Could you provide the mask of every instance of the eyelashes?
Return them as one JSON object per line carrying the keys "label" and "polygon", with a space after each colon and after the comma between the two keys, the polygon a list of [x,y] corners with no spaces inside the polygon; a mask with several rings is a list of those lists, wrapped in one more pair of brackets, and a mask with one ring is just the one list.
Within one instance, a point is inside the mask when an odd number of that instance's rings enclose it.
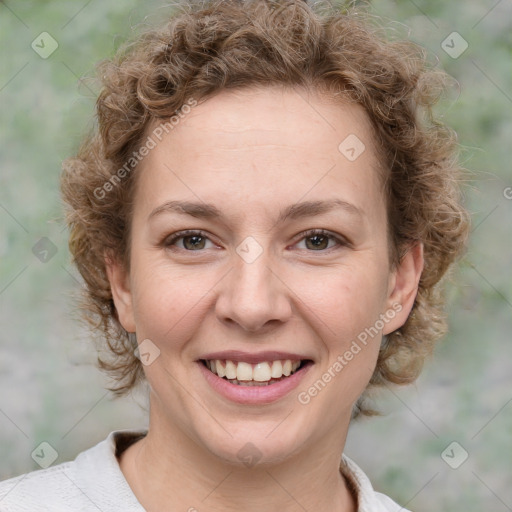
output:
{"label": "eyelashes", "polygon": [[[185,230],[174,233],[163,240],[161,245],[170,249],[174,248],[186,252],[203,252],[209,248],[205,246],[207,241],[216,246],[211,240],[207,233],[201,230]],[[312,245],[313,249],[305,248],[309,252],[326,252],[332,249],[351,245],[344,237],[323,229],[311,229],[298,234],[293,245],[297,245],[300,242],[304,241],[309,242],[313,241]],[[183,241],[183,247],[175,247],[177,241]],[[334,246],[329,246],[330,242],[334,242]],[[327,240],[327,246],[324,244]]]}

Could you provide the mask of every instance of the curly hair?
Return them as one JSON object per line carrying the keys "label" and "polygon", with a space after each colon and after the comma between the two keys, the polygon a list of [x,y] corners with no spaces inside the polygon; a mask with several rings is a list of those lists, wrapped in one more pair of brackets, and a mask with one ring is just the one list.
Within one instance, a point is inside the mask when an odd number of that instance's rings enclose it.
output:
{"label": "curly hair", "polygon": [[[120,397],[144,378],[141,361],[135,356],[133,338],[119,323],[106,271],[105,255],[112,255],[129,268],[130,225],[136,173],[134,157],[155,120],[167,120],[178,113],[189,100],[202,101],[225,89],[277,85],[320,90],[341,102],[355,102],[364,108],[369,118],[384,175],[383,188],[387,203],[391,266],[396,267],[412,243],[424,243],[424,267],[412,311],[404,325],[383,339],[375,370],[366,391],[355,406],[355,415],[375,413],[364,405],[368,390],[390,383],[408,384],[417,378],[436,341],[446,333],[443,284],[450,268],[466,249],[470,217],[462,205],[461,176],[456,133],[434,117],[433,109],[451,77],[431,64],[424,48],[407,40],[394,40],[367,10],[350,6],[334,8],[322,2],[308,3],[302,0],[205,0],[199,8],[192,0],[184,2],[163,27],[147,30],[121,48],[112,59],[101,62],[98,68],[102,88],[97,101],[97,127],[86,138],[75,156],[64,161],[61,186],[70,233],[69,246],[74,261],[85,282],[83,301],[84,315],[97,333],[99,329],[106,353],[98,353],[98,366],[116,379],[110,390]],[[133,172],[125,164],[132,160]]]}

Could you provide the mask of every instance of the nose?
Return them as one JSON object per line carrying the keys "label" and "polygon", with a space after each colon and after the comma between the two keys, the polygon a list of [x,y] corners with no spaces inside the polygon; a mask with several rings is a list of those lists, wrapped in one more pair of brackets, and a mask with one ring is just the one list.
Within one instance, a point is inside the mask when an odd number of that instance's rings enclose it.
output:
{"label": "nose", "polygon": [[216,304],[216,314],[220,321],[232,325],[236,324],[245,331],[252,332],[258,332],[285,322],[291,317],[292,309],[290,298],[291,291],[276,268],[271,268],[272,263],[266,250],[254,261],[250,262],[245,260],[236,253],[233,257],[233,268],[222,281]]}

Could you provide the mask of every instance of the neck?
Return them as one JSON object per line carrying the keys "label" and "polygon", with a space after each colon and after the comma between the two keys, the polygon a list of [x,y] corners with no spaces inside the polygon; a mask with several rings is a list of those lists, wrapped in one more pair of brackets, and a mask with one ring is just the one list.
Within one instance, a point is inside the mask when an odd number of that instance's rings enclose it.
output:
{"label": "neck", "polygon": [[192,512],[227,512],[243,510],[249,512],[295,512],[309,510],[320,512],[356,512],[356,501],[338,467],[346,437],[347,425],[341,440],[334,436],[330,439],[325,438],[310,448],[293,455],[284,461],[250,467],[230,464],[199,445],[179,428],[169,428],[152,415],[147,436],[129,447],[120,455],[120,467],[136,497],[148,512],[172,510],[182,510]]}

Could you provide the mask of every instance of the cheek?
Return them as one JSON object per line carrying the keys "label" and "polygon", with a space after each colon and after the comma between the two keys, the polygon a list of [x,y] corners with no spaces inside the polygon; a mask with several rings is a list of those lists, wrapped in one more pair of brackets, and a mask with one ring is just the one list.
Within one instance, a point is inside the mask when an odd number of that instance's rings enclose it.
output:
{"label": "cheek", "polygon": [[[315,304],[309,316],[318,328],[323,345],[323,358],[317,379],[311,388],[304,389],[300,398],[308,402],[317,396],[316,405],[326,417],[345,414],[365,389],[374,371],[381,343],[381,327],[379,319],[382,314],[387,283],[386,275],[379,274],[378,269],[368,264],[359,271],[353,268],[332,277],[321,293],[316,293],[309,304]],[[335,402],[340,408],[332,406]]]}
{"label": "cheek", "polygon": [[307,289],[304,300],[311,308],[316,316],[321,320],[322,330],[326,338],[331,340],[331,344],[343,346],[350,339],[356,338],[359,333],[375,324],[381,313],[385,302],[387,287],[387,274],[383,273],[379,266],[369,264],[339,268],[322,278],[318,276],[303,277],[303,290]]}
{"label": "cheek", "polygon": [[193,268],[181,269],[168,263],[152,262],[147,258],[143,265],[134,266],[134,315],[139,339],[142,337],[151,339],[160,345],[173,340],[173,346],[177,346],[181,340],[186,340],[193,330],[197,328],[202,317],[209,298],[209,293],[214,287],[216,280],[212,274],[211,270],[200,272],[199,267]]}

